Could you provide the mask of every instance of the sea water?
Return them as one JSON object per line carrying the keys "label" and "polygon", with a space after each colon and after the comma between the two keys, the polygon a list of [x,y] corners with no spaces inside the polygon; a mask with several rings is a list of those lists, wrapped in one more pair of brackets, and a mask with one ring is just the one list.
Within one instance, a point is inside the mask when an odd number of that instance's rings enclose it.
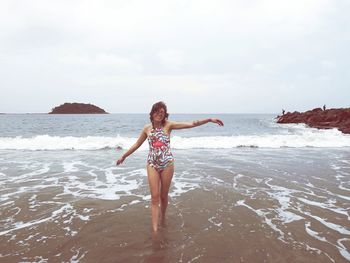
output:
{"label": "sea water", "polygon": [[[84,226],[104,225],[104,221],[116,216],[115,239],[110,240],[99,232],[100,243],[106,246],[118,245],[120,260],[132,259],[136,262],[146,262],[147,257],[158,258],[155,262],[200,260],[207,263],[217,258],[219,253],[226,255],[227,262],[237,259],[249,262],[254,254],[268,262],[273,262],[272,255],[283,253],[307,256],[319,262],[345,262],[350,260],[350,135],[343,134],[336,129],[320,130],[307,127],[302,124],[277,124],[273,114],[171,114],[170,119],[176,121],[190,121],[212,117],[220,118],[224,123],[224,128],[212,123],[191,129],[171,131],[171,146],[175,159],[175,173],[169,194],[171,198],[168,215],[170,223],[169,229],[177,229],[177,241],[173,238],[157,250],[147,245],[150,224],[149,211],[150,196],[145,166],[148,149],[147,141],[120,166],[115,166],[115,162],[137,139],[142,129],[149,121],[148,114],[64,115],[30,114],[0,114],[0,259],[7,261],[45,262],[53,259],[73,262],[91,260],[91,251],[104,256],[103,249],[92,248],[90,243],[76,241],[69,249],[63,246],[67,240],[84,240],[93,234],[84,233]],[[275,241],[264,249],[255,244],[258,248],[253,252],[247,248],[234,252],[228,243],[234,247],[245,242],[253,242],[259,234],[265,243],[273,237]],[[147,210],[146,217],[139,223],[123,225],[118,218],[137,211],[142,214],[142,208]],[[145,240],[131,236],[128,240],[117,239],[130,225],[145,233]],[[193,215],[186,219],[188,208],[203,216],[199,218]],[[211,251],[213,238],[218,238],[216,249]],[[132,247],[137,247],[142,253],[135,255]],[[197,226],[187,226],[190,221],[197,221]],[[175,244],[184,244],[180,248],[174,249]],[[295,251],[281,252],[286,247]],[[203,203],[197,204],[195,200],[207,200]],[[250,240],[249,233],[256,236]]]}
{"label": "sea water", "polygon": [[[138,137],[143,127],[149,120],[149,116],[145,114],[119,114],[97,115],[59,115],[37,114],[0,115],[0,150],[101,150],[121,148],[128,149]],[[190,129],[174,131],[172,135],[172,149],[212,149],[216,148],[229,149],[237,147],[252,147],[271,148],[294,147],[300,148],[304,147],[327,148],[350,147],[350,136],[342,134],[338,129],[320,130],[308,128],[302,124],[276,124],[275,115],[233,114],[218,114],[214,117],[220,118],[225,122],[225,127],[219,127],[213,124],[209,124]],[[170,117],[175,121],[191,121],[206,118],[212,115],[186,114],[175,114]],[[145,143],[140,150],[148,150]]]}

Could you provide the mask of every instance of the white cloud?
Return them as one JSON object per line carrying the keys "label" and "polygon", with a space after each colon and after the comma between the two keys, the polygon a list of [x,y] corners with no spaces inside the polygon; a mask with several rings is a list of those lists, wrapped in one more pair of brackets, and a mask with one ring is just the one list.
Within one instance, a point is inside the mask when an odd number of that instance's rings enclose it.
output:
{"label": "white cloud", "polygon": [[94,67],[96,71],[108,67],[110,71],[113,71],[113,74],[130,73],[134,74],[143,72],[143,66],[139,63],[131,58],[126,57],[122,57],[112,53],[99,53],[95,55],[89,54],[82,54],[70,53],[72,54],[67,54],[57,57],[57,60],[64,65],[69,66],[92,67]]}
{"label": "white cloud", "polygon": [[[110,112],[134,112],[132,102],[137,100],[140,110],[162,96],[172,103],[175,109],[183,111],[182,103],[190,107],[189,111],[205,111],[212,110],[228,112],[252,112],[277,109],[287,101],[296,108],[303,106],[309,99],[313,103],[327,103],[328,89],[333,89],[333,100],[342,103],[349,93],[350,78],[348,72],[350,57],[347,51],[350,41],[348,12],[350,7],[345,1],[334,0],[299,0],[291,1],[269,0],[181,0],[175,1],[157,0],[143,1],[139,0],[71,1],[67,0],[57,1],[38,0],[34,1],[4,0],[0,2],[0,91],[0,112],[13,111],[13,101],[18,100],[18,90],[27,94],[41,94],[40,99],[35,96],[21,102],[17,111],[32,111],[35,104],[35,111],[48,111],[45,102],[58,98],[62,100],[81,97],[92,102],[97,97],[101,103],[108,102]],[[316,89],[322,89],[323,93],[313,96]],[[115,97],[121,98],[122,103],[114,104]],[[303,101],[295,94],[306,94]]]}
{"label": "white cloud", "polygon": [[270,74],[274,72],[275,70],[275,66],[271,64],[260,64],[258,63],[253,65],[252,69],[258,72],[264,73],[266,74]]}
{"label": "white cloud", "polygon": [[324,68],[327,69],[332,70],[336,68],[336,63],[332,61],[327,60],[323,60],[321,63]]}
{"label": "white cloud", "polygon": [[169,49],[167,50],[162,50],[158,52],[158,56],[162,65],[166,68],[172,70],[174,70],[181,69],[185,62],[184,57],[184,53],[178,50],[173,50]]}

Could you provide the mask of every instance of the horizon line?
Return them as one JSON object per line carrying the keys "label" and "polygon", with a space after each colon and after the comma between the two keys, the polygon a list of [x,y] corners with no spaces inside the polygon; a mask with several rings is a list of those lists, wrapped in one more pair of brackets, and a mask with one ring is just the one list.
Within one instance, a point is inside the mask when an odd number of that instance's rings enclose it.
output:
{"label": "horizon line", "polygon": [[[24,115],[28,114],[39,115],[96,115],[115,114],[150,114],[147,112],[118,112],[108,113],[110,112],[104,113],[57,113],[53,114],[41,112],[26,112],[22,113],[14,112],[0,112],[0,114],[5,115],[12,115],[10,114],[17,115]],[[278,113],[264,112],[265,113],[259,112],[211,112],[170,112],[169,115],[172,114],[276,114]]]}

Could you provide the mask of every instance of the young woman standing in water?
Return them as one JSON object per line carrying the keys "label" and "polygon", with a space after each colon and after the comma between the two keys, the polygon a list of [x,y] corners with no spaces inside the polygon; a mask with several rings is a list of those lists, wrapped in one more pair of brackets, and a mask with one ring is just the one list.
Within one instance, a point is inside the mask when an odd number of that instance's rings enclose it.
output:
{"label": "young woman standing in water", "polygon": [[122,164],[126,158],[139,148],[148,137],[149,145],[149,152],[147,160],[147,169],[148,179],[151,195],[151,205],[152,223],[153,231],[157,232],[158,225],[159,203],[160,201],[161,215],[162,221],[165,221],[165,215],[168,203],[168,194],[174,172],[174,159],[170,149],[170,134],[172,130],[193,128],[210,122],[223,126],[223,122],[221,120],[212,118],[208,119],[199,120],[191,122],[181,122],[169,121],[168,118],[167,108],[164,102],[157,102],[152,107],[150,114],[151,123],[144,126],[139,138],[134,145],[117,160],[117,165]]}

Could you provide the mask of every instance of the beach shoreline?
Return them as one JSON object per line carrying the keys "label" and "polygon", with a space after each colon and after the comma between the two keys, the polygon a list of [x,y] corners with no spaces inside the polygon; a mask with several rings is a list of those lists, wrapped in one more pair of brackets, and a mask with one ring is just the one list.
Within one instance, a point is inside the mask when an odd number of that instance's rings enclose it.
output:
{"label": "beach shoreline", "polygon": [[[58,151],[56,161],[49,155],[55,165],[47,166],[35,162],[42,158],[43,151],[33,152],[31,156],[32,172],[28,170],[25,176],[14,176],[22,171],[20,156],[12,151],[11,160],[17,164],[6,170],[2,169],[0,174],[2,181],[7,180],[6,188],[2,188],[1,215],[2,232],[0,238],[2,245],[1,260],[11,261],[118,262],[187,262],[191,261],[210,262],[333,262],[346,262],[349,253],[350,237],[349,214],[347,210],[350,200],[346,199],[350,190],[349,183],[350,164],[346,161],[349,156],[348,151],[341,149],[325,150],[315,149],[259,149],[251,148],[226,150],[174,150],[176,170],[170,193],[170,203],[168,209],[166,226],[161,226],[157,237],[151,234],[150,199],[144,164],[144,152],[139,152],[122,167],[111,167],[107,161],[114,155],[114,151],[99,151],[98,155],[89,151],[66,151],[63,168],[55,162],[60,159]],[[3,168],[7,158],[1,158]]]}

